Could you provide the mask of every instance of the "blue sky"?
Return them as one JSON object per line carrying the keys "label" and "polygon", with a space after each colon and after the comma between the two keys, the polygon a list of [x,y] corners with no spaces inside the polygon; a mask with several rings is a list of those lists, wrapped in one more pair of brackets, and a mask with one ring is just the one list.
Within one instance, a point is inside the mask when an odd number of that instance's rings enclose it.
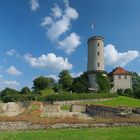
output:
{"label": "blue sky", "polygon": [[[121,66],[130,71],[135,71],[140,73],[140,55],[139,57],[140,49],[140,0],[74,0],[4,0],[0,0],[0,90],[7,86],[20,89],[23,86],[32,86],[32,80],[39,75],[58,77],[55,76],[63,69],[67,69],[71,72],[73,76],[79,75],[81,72],[86,71],[87,63],[87,40],[90,36],[97,35],[104,36],[106,71],[110,71],[117,66]],[[94,23],[94,30],[91,29],[91,23]]]}

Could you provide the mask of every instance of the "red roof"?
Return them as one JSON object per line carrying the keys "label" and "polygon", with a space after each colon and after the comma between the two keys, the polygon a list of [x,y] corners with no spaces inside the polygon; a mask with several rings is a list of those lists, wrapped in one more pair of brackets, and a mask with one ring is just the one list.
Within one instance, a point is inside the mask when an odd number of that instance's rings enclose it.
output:
{"label": "red roof", "polygon": [[128,71],[127,71],[121,67],[116,67],[116,69],[112,69],[114,70],[108,74],[109,76],[114,75],[130,75],[132,74]]}

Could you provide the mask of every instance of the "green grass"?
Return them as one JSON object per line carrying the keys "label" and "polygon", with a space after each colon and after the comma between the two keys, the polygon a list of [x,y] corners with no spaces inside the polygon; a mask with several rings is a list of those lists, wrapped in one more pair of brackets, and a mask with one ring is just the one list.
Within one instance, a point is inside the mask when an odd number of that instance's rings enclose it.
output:
{"label": "green grass", "polygon": [[71,106],[67,105],[63,105],[62,107],[61,105],[61,110],[70,110]]}
{"label": "green grass", "polygon": [[31,131],[27,131],[9,132],[0,132],[0,140],[140,140],[140,135],[139,137],[140,131],[140,127],[136,127],[132,126],[134,127],[125,127],[107,128],[91,128],[73,129],[69,129],[53,130]]}
{"label": "green grass", "polygon": [[140,107],[140,99],[138,99],[122,96],[118,96],[117,98],[110,100],[105,101],[91,102],[85,102],[81,104],[97,104],[109,106],[113,106],[114,107],[122,105],[122,106],[135,107]]}

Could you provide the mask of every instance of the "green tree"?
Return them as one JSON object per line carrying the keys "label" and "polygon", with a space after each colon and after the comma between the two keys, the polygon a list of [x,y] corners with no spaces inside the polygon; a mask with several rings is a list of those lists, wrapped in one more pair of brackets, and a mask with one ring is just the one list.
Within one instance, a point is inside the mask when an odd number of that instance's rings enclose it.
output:
{"label": "green tree", "polygon": [[5,89],[1,91],[0,96],[3,97],[7,95],[14,95],[19,94],[19,91],[16,90],[11,88],[5,88]]}
{"label": "green tree", "polygon": [[24,87],[21,89],[21,93],[24,94],[29,94],[31,92],[29,87]]}
{"label": "green tree", "polygon": [[105,93],[109,92],[111,88],[111,84],[109,79],[108,76],[105,76],[101,73],[97,73],[96,76],[96,80],[99,87],[99,92],[105,92]]}
{"label": "green tree", "polygon": [[132,81],[133,93],[135,97],[140,98],[140,77],[136,72],[132,72]]}
{"label": "green tree", "polygon": [[46,77],[48,82],[48,88],[52,88],[54,86],[55,82],[55,80],[51,77]]}
{"label": "green tree", "polygon": [[35,79],[33,81],[34,86],[33,89],[37,91],[38,90],[43,90],[47,88],[49,84],[48,83],[48,79],[47,78],[43,76],[40,76]]}
{"label": "green tree", "polygon": [[59,83],[55,83],[53,87],[53,90],[56,92],[61,92],[63,89],[63,85]]}
{"label": "green tree", "polygon": [[69,91],[70,91],[71,86],[73,82],[73,78],[72,77],[67,70],[62,70],[64,71],[60,72],[59,76],[60,80],[59,78],[59,83],[62,84],[64,90]]}
{"label": "green tree", "polygon": [[88,76],[86,73],[84,73],[79,77],[74,78],[72,86],[72,88],[71,88],[73,92],[81,93],[88,92],[89,85],[89,81]]}

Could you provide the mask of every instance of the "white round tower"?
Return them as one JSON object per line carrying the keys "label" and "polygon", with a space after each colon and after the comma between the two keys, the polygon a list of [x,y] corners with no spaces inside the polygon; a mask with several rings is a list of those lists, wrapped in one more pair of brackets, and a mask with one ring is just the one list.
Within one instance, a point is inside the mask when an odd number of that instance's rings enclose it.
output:
{"label": "white round tower", "polygon": [[96,74],[99,73],[105,73],[104,68],[104,38],[100,36],[94,36],[88,39],[88,58],[87,71],[90,82],[90,89],[93,90],[97,91],[98,90],[98,86],[96,82]]}

